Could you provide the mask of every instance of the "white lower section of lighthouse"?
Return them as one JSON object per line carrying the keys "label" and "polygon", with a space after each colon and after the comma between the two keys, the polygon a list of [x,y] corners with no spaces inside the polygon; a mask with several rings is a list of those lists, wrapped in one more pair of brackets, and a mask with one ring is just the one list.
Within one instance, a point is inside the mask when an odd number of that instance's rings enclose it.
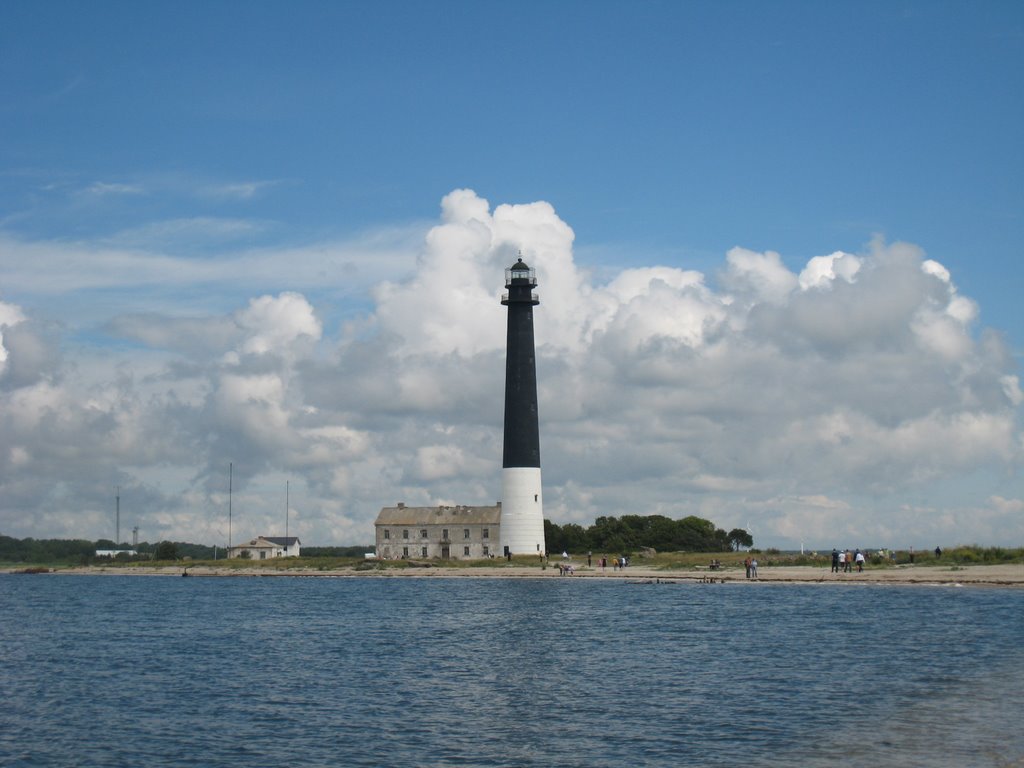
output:
{"label": "white lower section of lighthouse", "polygon": [[505,546],[511,554],[538,554],[544,552],[543,497],[541,487],[541,468],[525,467],[514,467],[502,469],[502,499],[500,533],[501,553],[505,553]]}

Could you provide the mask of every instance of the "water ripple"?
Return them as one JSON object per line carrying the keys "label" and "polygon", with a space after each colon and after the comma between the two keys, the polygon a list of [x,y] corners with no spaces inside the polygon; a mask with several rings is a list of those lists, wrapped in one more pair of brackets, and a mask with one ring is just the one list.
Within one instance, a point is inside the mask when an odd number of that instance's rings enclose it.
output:
{"label": "water ripple", "polygon": [[247,765],[577,766],[638,765],[765,766],[786,760],[805,765],[1007,766],[1024,756],[1019,724],[1024,714],[1024,591],[786,585],[780,588],[637,585],[574,579],[542,581],[451,579],[178,579],[86,577],[0,577],[0,687],[0,766]]}

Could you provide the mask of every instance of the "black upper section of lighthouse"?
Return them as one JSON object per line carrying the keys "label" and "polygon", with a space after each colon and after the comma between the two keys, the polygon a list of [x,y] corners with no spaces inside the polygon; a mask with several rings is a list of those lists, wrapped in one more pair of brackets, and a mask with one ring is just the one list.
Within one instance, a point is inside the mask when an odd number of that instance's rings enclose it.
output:
{"label": "black upper section of lighthouse", "polygon": [[531,292],[536,285],[535,272],[519,258],[516,264],[505,271],[507,293],[503,294],[501,303],[508,307],[506,365],[503,467],[540,467],[537,389],[533,319],[533,308],[540,300]]}

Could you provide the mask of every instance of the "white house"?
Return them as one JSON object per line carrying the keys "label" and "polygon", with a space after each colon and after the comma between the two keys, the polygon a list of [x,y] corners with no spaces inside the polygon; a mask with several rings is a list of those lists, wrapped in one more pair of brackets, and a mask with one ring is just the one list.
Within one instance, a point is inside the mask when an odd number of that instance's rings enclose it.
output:
{"label": "white house", "polygon": [[234,546],[228,550],[228,558],[247,557],[254,560],[262,560],[283,557],[296,557],[300,556],[301,543],[297,537],[268,537],[260,536],[251,540],[247,543]]}
{"label": "white house", "polygon": [[138,555],[137,551],[133,549],[126,550],[122,549],[97,549],[94,554],[98,557],[106,557],[115,558],[119,555],[123,554],[133,558]]}

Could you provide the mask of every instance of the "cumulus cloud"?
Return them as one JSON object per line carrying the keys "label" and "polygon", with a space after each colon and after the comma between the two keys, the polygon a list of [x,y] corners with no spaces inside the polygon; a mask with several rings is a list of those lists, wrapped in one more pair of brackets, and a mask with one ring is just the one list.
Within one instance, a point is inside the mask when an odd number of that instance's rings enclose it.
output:
{"label": "cumulus cloud", "polygon": [[5,372],[9,355],[8,349],[4,344],[4,331],[9,328],[13,327],[24,321],[24,316],[19,307],[2,302],[0,302],[0,376]]}
{"label": "cumulus cloud", "polygon": [[[541,303],[535,313],[546,509],[554,521],[588,523],[600,514],[700,514],[726,528],[751,526],[757,542],[767,546],[903,546],[943,535],[943,540],[993,542],[1021,535],[1022,393],[1013,357],[999,334],[978,327],[978,305],[958,291],[951,272],[912,244],[874,240],[859,254],[831,251],[792,271],[780,254],[733,248],[712,276],[675,264],[631,266],[599,282],[575,262],[572,229],[547,202],[497,206],[463,188],[443,198],[439,219],[414,246],[387,246],[393,268],[374,272],[371,258],[345,262],[351,252],[324,250],[330,274],[315,275],[313,249],[261,253],[245,262],[247,274],[283,284],[296,268],[307,271],[308,287],[257,291],[214,313],[114,312],[101,327],[138,348],[56,356],[39,352],[54,345],[23,309],[0,304],[6,371],[0,374],[0,525],[20,535],[104,535],[111,487],[139,501],[140,528],[149,536],[223,542],[227,463],[233,463],[242,536],[277,532],[284,482],[291,481],[295,531],[309,544],[369,542],[375,513],[385,504],[493,503],[499,491],[506,310],[500,304],[504,270],[521,257],[537,271]],[[365,267],[367,299],[337,327],[326,324],[314,285]],[[126,264],[163,256],[117,252]],[[182,283],[207,279],[199,265]],[[58,261],[60,248],[38,245]]]}
{"label": "cumulus cloud", "polygon": [[860,259],[853,255],[837,251],[827,256],[812,257],[800,274],[798,280],[801,289],[806,290],[814,287],[828,289],[837,278],[853,283],[857,273],[860,269],[862,263]]}
{"label": "cumulus cloud", "polygon": [[244,353],[262,354],[273,352],[284,354],[294,352],[296,345],[317,341],[321,335],[321,326],[314,314],[312,306],[300,294],[288,292],[275,297],[264,296],[251,300],[248,307],[236,315],[236,321],[246,336],[241,348]]}

